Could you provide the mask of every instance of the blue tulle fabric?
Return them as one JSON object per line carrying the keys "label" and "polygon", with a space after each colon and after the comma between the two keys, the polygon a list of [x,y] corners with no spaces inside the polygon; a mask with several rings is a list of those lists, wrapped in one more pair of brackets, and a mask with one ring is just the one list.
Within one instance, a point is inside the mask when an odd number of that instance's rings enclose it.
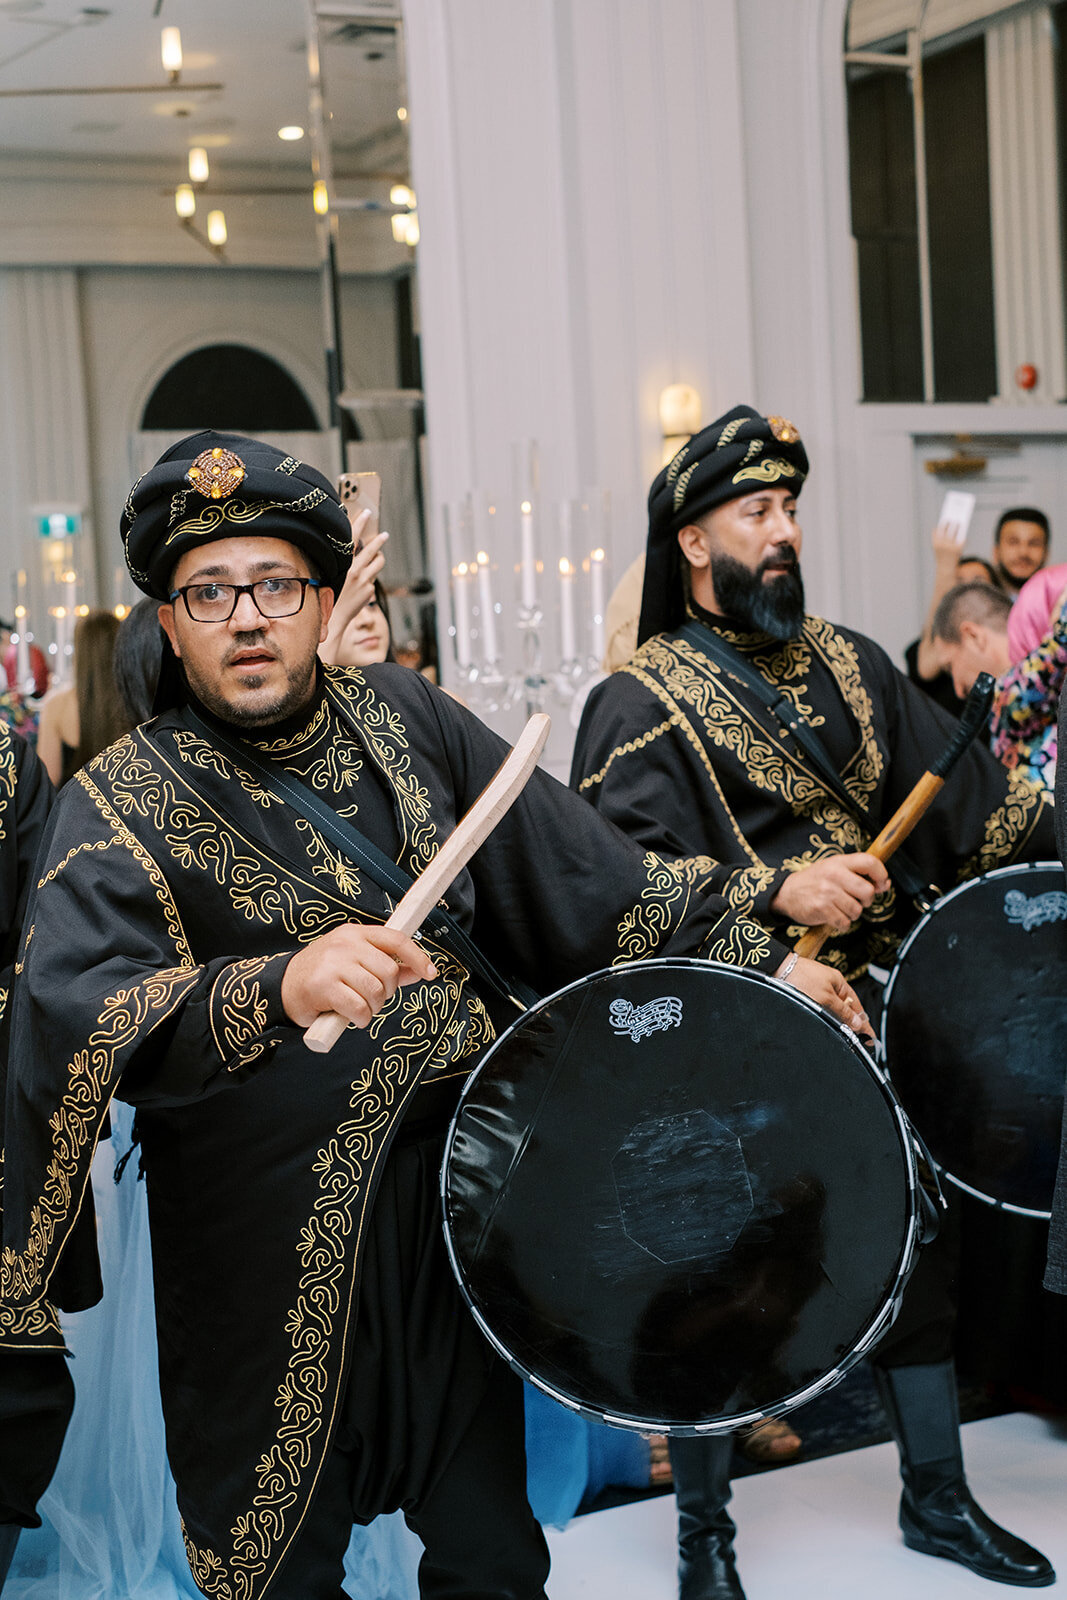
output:
{"label": "blue tulle fabric", "polygon": [[[130,1146],[132,1112],[118,1103],[113,1109],[113,1139],[99,1147],[93,1174],[105,1295],[101,1305],[63,1320],[78,1398],[56,1477],[39,1506],[43,1527],[22,1532],[4,1591],[7,1600],[200,1600],[185,1559],[173,1482],[166,1461],[156,1365],[149,1238],[144,1184],[135,1181],[136,1153],[121,1184],[111,1181],[115,1159]],[[640,1438],[584,1421],[534,1390],[526,1390],[530,1501],[539,1520],[561,1526],[604,1485],[648,1483],[648,1448]],[[354,1530],[346,1558],[346,1590],[361,1600],[414,1600],[421,1546],[399,1513]]]}

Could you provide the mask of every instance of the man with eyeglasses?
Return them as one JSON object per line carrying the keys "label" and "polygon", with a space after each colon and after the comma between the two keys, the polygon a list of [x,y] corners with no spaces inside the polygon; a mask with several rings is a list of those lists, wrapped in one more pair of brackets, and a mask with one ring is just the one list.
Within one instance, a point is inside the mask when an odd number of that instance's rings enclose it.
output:
{"label": "man with eyeglasses", "polygon": [[[15,1009],[16,1113],[9,1129],[0,1309],[86,1303],[70,1282],[93,1251],[88,1165],[113,1093],[135,1104],[147,1178],[167,1443],[195,1582],[214,1600],[338,1600],[350,1526],[399,1507],[423,1541],[422,1596],[539,1600],[547,1573],[547,1547],[526,1503],[521,1386],[478,1333],[449,1271],[440,1226],[438,1171],[450,1112],[478,1055],[517,1012],[485,971],[484,953],[543,993],[625,956],[699,953],[776,972],[788,952],[716,896],[705,896],[540,773],[446,896],[454,923],[415,942],[387,929],[396,866],[416,877],[498,767],[505,747],[475,718],[415,673],[389,663],[361,671],[320,666],[315,655],[352,555],[348,519],[332,487],[315,470],[252,440],[206,433],[175,445],[133,489],[122,520],[127,562],[138,585],[157,598],[168,644],[157,717],[90,762],[59,800],[33,900]],[[860,1008],[843,977],[802,961],[789,979],[848,1021]],[[331,1009],[354,1024],[328,1056],[308,1053],[299,1031]]]}

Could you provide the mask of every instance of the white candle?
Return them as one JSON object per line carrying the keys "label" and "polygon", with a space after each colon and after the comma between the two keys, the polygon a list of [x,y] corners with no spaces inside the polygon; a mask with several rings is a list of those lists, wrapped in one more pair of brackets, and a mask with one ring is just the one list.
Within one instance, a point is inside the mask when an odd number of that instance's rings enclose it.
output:
{"label": "white candle", "polygon": [[559,560],[560,586],[561,628],[562,657],[564,662],[570,662],[576,659],[574,601],[573,585],[574,575],[574,567],[568,558],[564,557]]}
{"label": "white candle", "polygon": [[467,669],[471,663],[470,614],[468,588],[469,570],[466,563],[460,563],[453,570],[453,588],[455,607],[455,624],[456,628],[455,649],[457,664],[461,670]]}
{"label": "white candle", "polygon": [[591,551],[590,561],[592,612],[592,654],[598,664],[602,661],[605,651],[605,610],[604,577],[605,552],[601,547]]}
{"label": "white candle", "polygon": [[478,553],[477,560],[478,590],[483,648],[483,655],[486,662],[495,662],[498,658],[495,618],[493,607],[490,566],[488,553],[483,550]]}
{"label": "white candle", "polygon": [[536,559],[534,546],[533,509],[530,500],[524,500],[520,506],[521,518],[520,526],[521,532],[521,604],[528,612],[536,608]]}
{"label": "white candle", "polygon": [[25,692],[30,681],[31,673],[29,642],[27,637],[28,619],[28,581],[25,569],[19,569],[17,580],[15,617],[18,639],[16,653],[16,687],[21,692]]}

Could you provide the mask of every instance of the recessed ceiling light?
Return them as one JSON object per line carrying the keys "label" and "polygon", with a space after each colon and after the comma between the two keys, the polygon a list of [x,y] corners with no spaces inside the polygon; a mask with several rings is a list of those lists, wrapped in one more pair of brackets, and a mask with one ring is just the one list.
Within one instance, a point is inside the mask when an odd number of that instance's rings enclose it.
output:
{"label": "recessed ceiling light", "polygon": [[278,137],[284,141],[296,141],[304,138],[305,130],[297,125],[286,125],[278,130]]}
{"label": "recessed ceiling light", "polygon": [[399,107],[396,114],[398,119],[402,122],[406,121],[408,117],[408,112],[406,107]]}

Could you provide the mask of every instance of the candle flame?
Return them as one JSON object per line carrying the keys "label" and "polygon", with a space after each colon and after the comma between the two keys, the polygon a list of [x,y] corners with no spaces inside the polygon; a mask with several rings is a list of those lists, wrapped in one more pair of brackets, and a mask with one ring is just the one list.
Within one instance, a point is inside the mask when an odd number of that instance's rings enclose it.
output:
{"label": "candle flame", "polygon": [[477,564],[480,566],[487,566],[489,562],[489,555],[484,551],[479,551],[477,555]]}
{"label": "candle flame", "polygon": [[57,618],[65,618],[67,614],[66,608],[64,606],[60,606],[53,609],[51,614]]}
{"label": "candle flame", "polygon": [[90,608],[87,604],[81,604],[75,608],[75,614],[80,617],[88,616]]}
{"label": "candle flame", "polygon": [[561,576],[568,577],[572,576],[574,572],[574,567],[567,557],[561,557],[559,561],[559,569]]}
{"label": "candle flame", "polygon": [[69,584],[77,581],[77,573],[72,569],[63,573],[62,578],[62,582]]}
{"label": "candle flame", "polygon": [[532,511],[532,503],[528,500],[524,500],[521,504],[520,509],[523,515],[529,515]]}
{"label": "candle flame", "polygon": [[27,615],[27,611],[26,607],[21,605],[15,607],[15,616],[19,619],[23,618]]}
{"label": "candle flame", "polygon": [[598,547],[592,551],[590,559],[597,562],[603,562],[605,559],[605,553],[604,549]]}

